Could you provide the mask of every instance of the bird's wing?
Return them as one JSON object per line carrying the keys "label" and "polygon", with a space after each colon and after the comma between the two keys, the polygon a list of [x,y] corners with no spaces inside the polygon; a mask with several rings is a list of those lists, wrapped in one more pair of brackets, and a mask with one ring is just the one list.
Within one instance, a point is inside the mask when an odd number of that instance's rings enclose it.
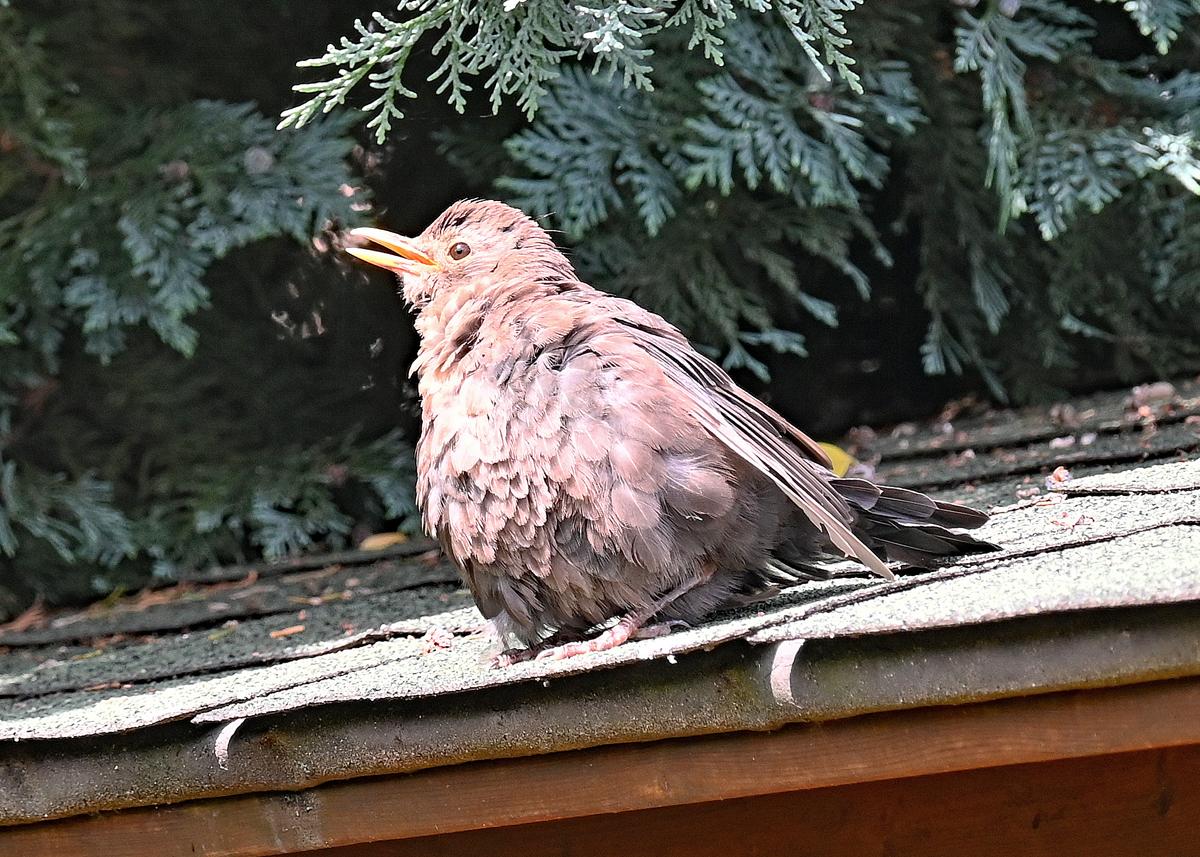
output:
{"label": "bird's wing", "polygon": [[637,344],[657,360],[669,378],[687,395],[694,417],[709,432],[742,459],[769,477],[846,556],[857,559],[881,577],[893,577],[885,564],[852,531],[853,516],[845,500],[832,487],[824,472],[829,460],[819,446],[773,410],[736,385],[725,371],[697,352],[673,328],[660,328],[661,322],[647,312],[645,320],[621,315],[615,317]]}

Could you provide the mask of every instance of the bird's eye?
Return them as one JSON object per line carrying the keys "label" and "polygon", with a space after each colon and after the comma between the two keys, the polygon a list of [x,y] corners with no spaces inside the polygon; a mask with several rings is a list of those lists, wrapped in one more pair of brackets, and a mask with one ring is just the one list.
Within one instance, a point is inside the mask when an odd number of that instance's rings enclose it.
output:
{"label": "bird's eye", "polygon": [[461,260],[470,254],[471,250],[468,244],[460,241],[451,246],[449,253],[452,260]]}

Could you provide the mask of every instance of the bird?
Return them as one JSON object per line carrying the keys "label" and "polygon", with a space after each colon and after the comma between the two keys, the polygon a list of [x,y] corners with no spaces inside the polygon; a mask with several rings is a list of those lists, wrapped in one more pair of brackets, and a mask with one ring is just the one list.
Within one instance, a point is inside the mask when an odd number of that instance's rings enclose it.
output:
{"label": "bird", "polygon": [[403,298],[413,308],[419,344],[413,367],[421,404],[421,434],[416,447],[416,493],[425,528],[455,564],[481,611],[506,647],[493,660],[500,667],[530,659],[558,660],[695,625],[714,612],[756,600],[785,586],[830,577],[830,561],[849,557],[880,578],[893,578],[887,560],[920,566],[995,547],[964,532],[988,521],[987,513],[905,489],[835,475],[825,450],[697,350],[674,325],[638,304],[585,284],[547,231],[523,212],[500,201],[472,199],[453,203],[414,239],[371,226],[353,229],[347,253],[400,276]]}

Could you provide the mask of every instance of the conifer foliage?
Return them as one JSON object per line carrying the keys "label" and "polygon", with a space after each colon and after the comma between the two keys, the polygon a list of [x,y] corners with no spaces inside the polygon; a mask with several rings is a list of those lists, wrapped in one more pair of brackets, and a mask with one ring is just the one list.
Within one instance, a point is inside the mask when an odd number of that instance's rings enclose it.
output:
{"label": "conifer foliage", "polygon": [[[194,566],[346,544],[375,525],[415,525],[402,384],[412,336],[393,293],[373,289],[335,250],[338,232],[371,216],[366,181],[386,200],[385,163],[406,180],[404,206],[436,209],[466,185],[510,199],[557,230],[585,279],[665,314],[726,366],[765,377],[774,352],[804,354],[817,332],[871,298],[881,275],[906,283],[929,320],[919,358],[929,373],[968,372],[998,397],[1042,397],[1091,380],[1195,370],[1200,352],[1200,0],[407,0],[384,8],[371,0],[92,0],[0,0],[0,621],[41,593],[53,601],[101,593]],[[426,134],[463,175],[420,195]]]}
{"label": "conifer foliage", "polygon": [[[139,100],[122,87],[137,59],[73,79],[67,39],[48,45],[47,30],[8,6],[0,7],[0,449],[0,622],[39,592],[52,601],[101,594],[185,567],[281,555],[321,540],[332,547],[346,544],[355,521],[401,521],[412,512],[410,447],[398,435],[394,406],[384,427],[351,422],[363,396],[395,387],[394,367],[357,375],[370,356],[324,354],[349,347],[351,328],[370,330],[373,322],[348,315],[354,284],[318,251],[333,230],[363,222],[369,203],[350,167],[352,117],[342,112],[284,133],[254,105],[170,96]],[[138,9],[108,1],[94,11],[118,31],[137,32]],[[81,5],[48,13],[59,28],[80,24],[70,16],[92,14]],[[304,274],[324,265],[314,289]],[[273,271],[250,270],[256,259]],[[341,338],[317,335],[335,327]]]}
{"label": "conifer foliage", "polygon": [[[284,114],[284,125],[300,124],[336,105],[360,82],[376,90],[368,121],[382,141],[402,116],[409,98],[435,91],[463,110],[474,86],[483,90],[493,110],[512,100],[531,121],[502,143],[506,157],[489,177],[511,200],[566,232],[592,281],[660,309],[723,355],[727,365],[762,369],[747,345],[803,352],[803,337],[776,324],[771,308],[790,300],[826,324],[837,321],[828,279],[865,294],[864,252],[885,260],[898,242],[919,242],[917,284],[931,319],[922,355],[927,372],[977,371],[996,397],[1045,395],[1067,384],[1078,366],[1100,364],[1129,374],[1178,371],[1196,361],[1196,243],[1200,206],[1200,0],[1144,0],[1121,7],[1081,0],[891,0],[641,0],[633,2],[406,0],[391,15],[380,11],[323,56],[307,62],[327,77],[298,87],[309,99]],[[469,132],[445,143],[461,164],[495,164]],[[406,64],[415,49],[436,56],[429,84],[411,78]],[[881,223],[882,196],[900,199],[900,215]]]}

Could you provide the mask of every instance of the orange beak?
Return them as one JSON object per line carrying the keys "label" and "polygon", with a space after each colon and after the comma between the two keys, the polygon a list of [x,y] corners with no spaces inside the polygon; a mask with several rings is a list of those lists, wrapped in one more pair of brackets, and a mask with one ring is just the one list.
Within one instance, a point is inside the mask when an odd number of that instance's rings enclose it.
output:
{"label": "orange beak", "polygon": [[391,250],[395,254],[357,247],[347,247],[345,251],[366,262],[402,275],[409,274],[417,275],[422,273],[421,267],[436,268],[438,264],[415,245],[410,239],[382,229],[365,227],[352,230],[349,234],[355,237],[367,239]]}

